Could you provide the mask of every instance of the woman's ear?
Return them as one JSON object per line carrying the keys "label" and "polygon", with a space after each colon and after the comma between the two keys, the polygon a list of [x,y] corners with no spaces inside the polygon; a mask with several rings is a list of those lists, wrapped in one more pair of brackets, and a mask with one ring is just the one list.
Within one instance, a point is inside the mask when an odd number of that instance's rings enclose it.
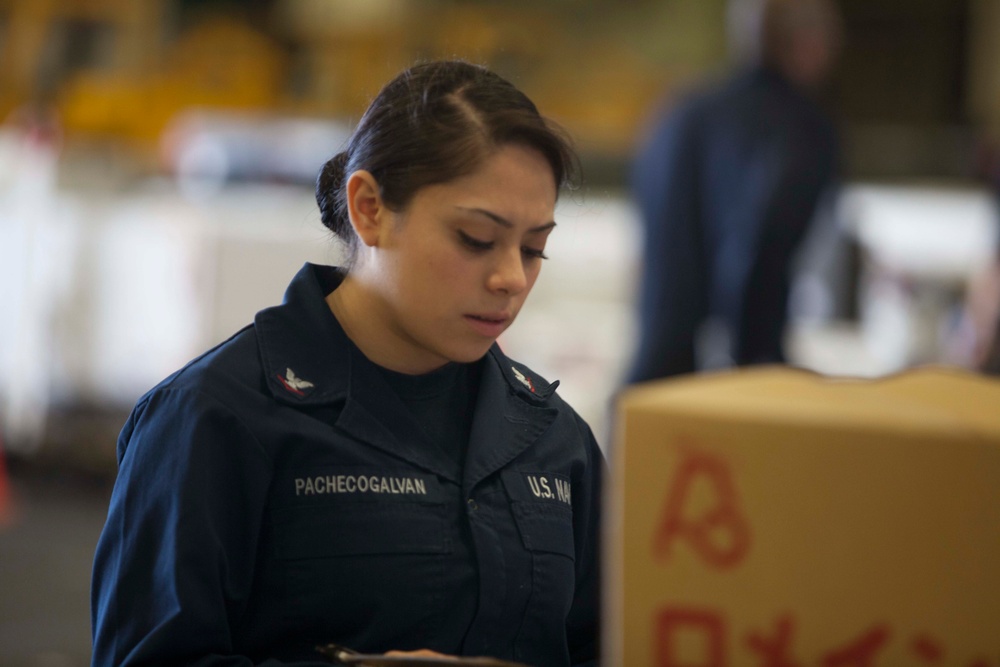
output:
{"label": "woman's ear", "polygon": [[366,246],[372,247],[377,245],[381,227],[385,222],[387,209],[382,201],[378,183],[369,171],[360,170],[352,173],[349,177],[346,186],[349,221],[360,239]]}

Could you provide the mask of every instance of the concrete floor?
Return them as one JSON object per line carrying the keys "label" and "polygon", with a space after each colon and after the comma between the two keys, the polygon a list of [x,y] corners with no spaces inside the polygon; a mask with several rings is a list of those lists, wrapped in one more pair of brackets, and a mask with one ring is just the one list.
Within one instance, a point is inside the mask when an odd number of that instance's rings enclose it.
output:
{"label": "concrete floor", "polygon": [[91,647],[89,609],[90,573],[94,549],[105,518],[111,487],[110,479],[58,469],[43,469],[9,460],[8,476],[13,498],[13,515],[7,525],[0,525],[0,667],[81,667],[89,665]]}

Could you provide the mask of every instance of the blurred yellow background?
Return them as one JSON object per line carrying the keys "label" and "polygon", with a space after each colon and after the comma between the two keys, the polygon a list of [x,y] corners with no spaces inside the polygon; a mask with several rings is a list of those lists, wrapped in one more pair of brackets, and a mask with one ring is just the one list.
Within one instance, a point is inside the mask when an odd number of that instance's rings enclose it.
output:
{"label": "blurred yellow background", "polygon": [[585,146],[618,153],[631,142],[634,129],[666,82],[683,81],[718,63],[726,53],[721,17],[725,4],[719,0],[615,3],[531,2],[447,2],[392,0],[280,0],[248,3],[151,0],[140,3],[123,0],[5,0],[0,8],[4,29],[0,91],[0,112],[10,112],[22,103],[43,98],[58,106],[68,134],[154,143],[174,115],[187,107],[264,110],[286,114],[357,117],[383,82],[418,59],[460,57],[487,64],[520,85],[543,108],[570,127]]}
{"label": "blurred yellow background", "polygon": [[[3,0],[0,4],[0,115],[33,101],[55,105],[68,137],[121,140],[149,150],[178,111],[193,107],[266,111],[285,115],[356,118],[382,83],[417,59],[460,57],[486,64],[512,80],[573,132],[585,153],[620,158],[627,156],[654,102],[727,65],[726,0],[631,0],[626,2],[557,0],[493,2],[426,0],[146,0]],[[937,152],[938,165],[930,164],[946,130],[973,129],[992,137],[1000,127],[999,7],[990,0],[841,0],[848,36],[844,60],[829,97],[850,129],[870,140],[851,147],[851,168],[862,174],[905,176],[918,171],[943,176],[957,161],[953,144]],[[914,139],[905,162],[876,150],[890,140],[873,134],[892,125],[897,146],[905,146],[901,134]]]}

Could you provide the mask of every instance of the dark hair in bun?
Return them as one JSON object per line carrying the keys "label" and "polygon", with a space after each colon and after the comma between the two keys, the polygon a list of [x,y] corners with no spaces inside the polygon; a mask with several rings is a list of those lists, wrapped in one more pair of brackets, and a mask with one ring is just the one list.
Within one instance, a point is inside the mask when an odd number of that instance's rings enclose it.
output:
{"label": "dark hair in bun", "polygon": [[336,155],[325,163],[317,179],[316,197],[323,224],[343,240],[348,240],[352,235],[352,230],[344,206],[345,202],[343,196],[337,196],[345,186],[345,170],[348,158],[346,151]]}
{"label": "dark hair in bun", "polygon": [[360,169],[370,172],[379,184],[382,199],[391,210],[403,211],[420,188],[445,182],[470,174],[500,148],[514,142],[540,151],[550,165],[557,188],[566,184],[574,173],[578,160],[565,133],[541,116],[529,98],[509,82],[486,68],[461,61],[439,61],[421,64],[403,72],[385,86],[368,107],[345,150],[329,160],[318,175],[316,194],[322,221],[348,247],[348,266],[353,259],[359,242],[348,220],[346,200],[346,176]]}

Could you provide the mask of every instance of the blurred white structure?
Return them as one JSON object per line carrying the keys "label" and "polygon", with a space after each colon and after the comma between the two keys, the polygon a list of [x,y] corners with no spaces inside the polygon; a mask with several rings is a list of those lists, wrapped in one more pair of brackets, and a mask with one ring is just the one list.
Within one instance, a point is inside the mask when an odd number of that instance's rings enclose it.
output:
{"label": "blurred white structure", "polygon": [[[28,178],[28,163],[11,163],[9,145],[0,211],[1,312],[0,425],[22,443],[37,443],[49,402],[81,402],[127,408],[150,387],[194,357],[252,321],[255,311],[279,302],[287,283],[305,260],[335,265],[340,252],[321,223],[310,187],[226,182],[198,190],[195,198],[173,181],[150,182],[125,194],[71,194],[53,189],[49,167],[38,166],[28,184],[11,184],[11,173]],[[870,376],[892,372],[917,362],[942,360],[940,332],[970,278],[988,259],[997,225],[990,195],[981,190],[848,186],[839,209],[864,250],[862,322],[793,321],[790,354],[792,363],[826,373]],[[607,442],[611,399],[618,387],[634,346],[634,297],[641,228],[630,201],[612,193],[574,193],[564,195],[557,209],[558,230],[549,239],[545,267],[516,324],[499,341],[506,351],[548,378],[561,380],[560,392],[591,425],[602,444]]]}
{"label": "blurred white structure", "polygon": [[874,375],[897,371],[912,365],[947,360],[949,343],[969,282],[995,260],[998,228],[997,202],[994,194],[985,188],[905,185],[889,186],[860,185],[847,189],[841,201],[844,219],[864,250],[860,289],[861,333],[871,364],[869,373]]}
{"label": "blurred white structure", "polygon": [[3,324],[0,328],[0,426],[7,446],[31,450],[38,446],[45,422],[51,387],[49,376],[54,347],[53,334],[55,322],[65,302],[74,267],[74,254],[77,231],[72,209],[55,194],[59,146],[57,137],[38,132],[30,124],[26,126],[7,126],[0,135],[0,309]]}
{"label": "blurred white structure", "polygon": [[181,192],[188,196],[210,195],[218,192],[234,181],[311,183],[315,181],[319,166],[345,147],[353,129],[343,122],[325,119],[289,118],[258,113],[238,113],[227,111],[189,110],[176,116],[160,140],[162,157],[168,168],[175,173]]}

